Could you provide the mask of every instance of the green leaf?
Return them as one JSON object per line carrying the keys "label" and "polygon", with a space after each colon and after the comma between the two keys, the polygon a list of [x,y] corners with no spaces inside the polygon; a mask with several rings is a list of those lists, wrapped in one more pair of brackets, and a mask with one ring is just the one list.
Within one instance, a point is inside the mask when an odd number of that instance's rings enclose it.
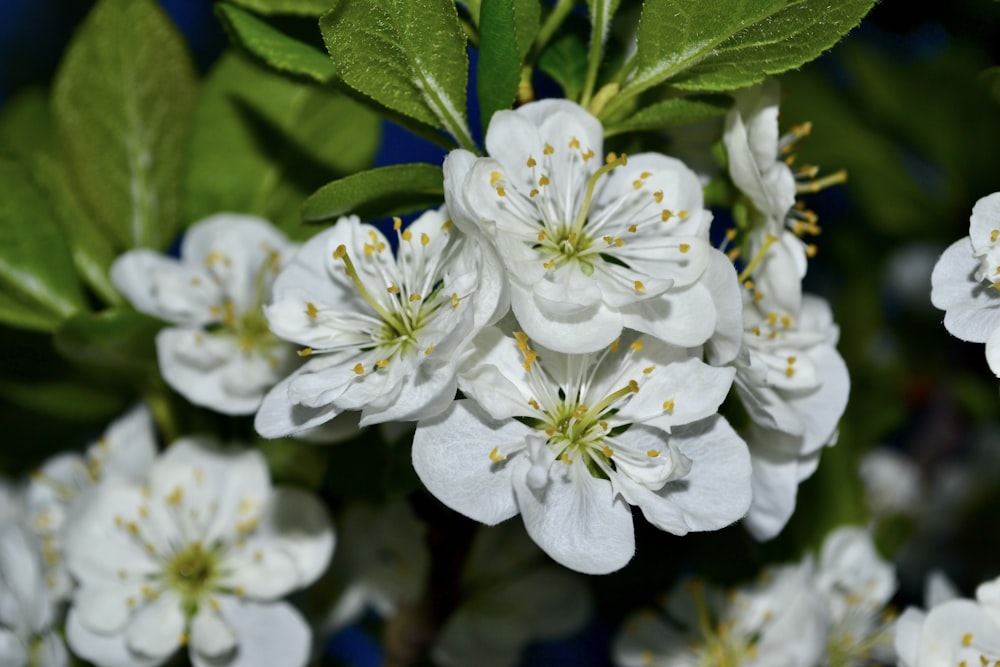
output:
{"label": "green leaf", "polygon": [[388,108],[426,124],[443,129],[467,149],[476,150],[468,131],[465,109],[468,66],[465,38],[453,2],[449,0],[372,0],[363,3],[352,0],[340,0],[334,8],[321,17],[320,26],[326,46],[342,79],[347,85]]}
{"label": "green leaf", "polygon": [[533,47],[540,28],[541,14],[541,6],[538,0],[513,0],[513,13],[519,54],[522,62]]}
{"label": "green leaf", "polygon": [[494,113],[499,110],[510,108],[516,96],[521,72],[521,55],[519,51],[517,30],[515,24],[515,9],[513,0],[483,0],[480,15],[480,49],[478,65],[477,86],[483,132],[485,132]]}
{"label": "green leaf", "polygon": [[85,370],[133,377],[139,379],[157,375],[155,335],[164,326],[163,322],[130,309],[117,308],[95,313],[81,313],[65,321],[55,333],[54,342],[56,350],[67,360]]}
{"label": "green leaf", "polygon": [[19,157],[29,157],[41,151],[51,150],[53,146],[51,113],[46,93],[39,88],[29,88],[6,101],[0,113],[0,145],[7,154]]}
{"label": "green leaf", "polygon": [[335,4],[335,0],[229,0],[233,3],[260,14],[282,14],[308,16],[318,16]]}
{"label": "green leaf", "polygon": [[586,77],[584,88],[584,96],[581,100],[581,104],[586,105],[590,102],[590,97],[593,92],[605,45],[613,16],[618,4],[615,0],[588,0],[588,7],[591,26],[591,30]]}
{"label": "green leaf", "polygon": [[0,379],[0,397],[22,408],[55,418],[73,420],[103,420],[112,419],[126,409],[126,400],[120,393],[96,386],[91,379],[79,374],[71,378],[19,381]]}
{"label": "green leaf", "polygon": [[323,84],[337,77],[335,67],[326,54],[306,43],[289,36],[252,14],[233,5],[222,3],[215,6],[216,14],[227,30],[232,40],[253,55],[277,70],[288,73],[308,77]]}
{"label": "green leaf", "polygon": [[85,301],[75,274],[66,240],[45,193],[29,176],[25,166],[6,158],[0,159],[0,229],[0,321],[19,327],[50,331],[62,320],[85,308]]}
{"label": "green leaf", "polygon": [[119,247],[149,246],[160,249],[171,242],[177,230],[179,206],[179,185],[190,116],[194,106],[197,84],[195,72],[183,39],[153,0],[102,0],[92,10],[72,40],[56,78],[53,99],[56,122],[67,150],[72,172],[84,200]]}
{"label": "green leaf", "polygon": [[190,222],[221,211],[243,212],[265,217],[289,232],[308,233],[301,228],[299,211],[303,198],[334,178],[369,166],[378,148],[381,124],[377,116],[358,103],[328,87],[290,81],[229,52],[220,59],[206,81],[195,117],[191,141],[191,157],[185,176],[184,218]]}
{"label": "green leaf", "polygon": [[432,164],[415,163],[383,167],[355,174],[325,185],[306,200],[302,208],[303,218],[308,222],[326,221],[337,216],[354,213],[365,219],[369,219],[405,213],[439,204],[443,199],[443,173],[441,168]]}
{"label": "green leaf", "polygon": [[578,99],[583,89],[587,67],[587,52],[580,38],[573,34],[567,33],[557,38],[542,52],[538,64],[541,70],[550,76],[563,88],[564,96],[570,99]]}
{"label": "green leaf", "polygon": [[732,104],[731,98],[723,95],[705,95],[696,97],[668,99],[646,107],[624,121],[605,128],[605,137],[635,131],[660,130],[707,120],[724,115]]}

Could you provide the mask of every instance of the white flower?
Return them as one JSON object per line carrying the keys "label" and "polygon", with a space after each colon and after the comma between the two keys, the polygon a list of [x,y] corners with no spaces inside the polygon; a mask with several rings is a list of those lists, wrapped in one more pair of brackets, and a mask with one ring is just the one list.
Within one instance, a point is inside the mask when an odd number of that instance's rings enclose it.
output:
{"label": "white flower", "polygon": [[776,567],[765,571],[760,583],[737,588],[728,593],[710,588],[697,580],[682,582],[668,598],[662,618],[657,614],[643,611],[627,620],[612,649],[614,663],[619,667],[701,667],[706,665],[752,667],[815,667],[822,655],[827,627],[826,611],[822,600],[811,587],[812,559],[806,558],[800,564]]}
{"label": "white flower", "polygon": [[931,609],[924,611],[915,607],[908,607],[896,623],[895,649],[898,655],[899,667],[951,667],[955,665],[991,665],[1000,660],[1000,579],[981,584],[976,590],[976,600],[950,597],[939,593],[936,600],[926,600]]}
{"label": "white flower", "polygon": [[510,286],[511,307],[521,327],[534,340],[551,349],[569,353],[594,352],[612,343],[626,326],[683,347],[703,344],[716,330],[718,309],[713,292],[700,280],[716,250],[707,243],[711,214],[703,208],[702,190],[696,175],[677,159],[653,153],[630,156],[603,156],[603,130],[598,120],[576,104],[565,100],[544,100],[494,114],[484,142],[491,157],[479,159],[467,151],[455,150],[445,160],[445,199],[457,225],[469,232],[487,236],[502,260]]}
{"label": "white flower", "polygon": [[936,307],[945,311],[944,327],[953,335],[964,341],[986,343],[987,362],[994,373],[1000,377],[1000,193],[994,193],[978,200],[972,210],[969,236],[955,242],[943,253],[932,273],[931,301]]}
{"label": "white flower", "polygon": [[827,657],[824,664],[833,666],[866,665],[873,659],[886,664],[894,660],[892,628],[887,623],[886,605],[896,590],[896,577],[893,565],[878,555],[869,530],[856,527],[842,527],[831,532],[826,538],[821,549],[815,580],[816,587],[826,602],[830,615],[831,626],[827,646]]}
{"label": "white flower", "polygon": [[36,547],[37,543],[27,528],[12,520],[0,524],[0,665],[7,667],[63,667],[69,664],[69,658],[62,640],[54,627],[55,609],[47,591],[42,556]]}
{"label": "white flower", "polygon": [[827,303],[820,298],[807,295],[803,300],[801,310],[789,316],[766,312],[749,296],[744,300],[744,318],[746,326],[744,352],[737,358],[735,383],[742,403],[752,422],[744,436],[749,446],[753,463],[753,502],[746,520],[747,527],[757,539],[768,539],[779,533],[795,510],[798,483],[810,476],[816,468],[821,449],[835,440],[837,425],[846,405],[849,393],[849,378],[847,368],[835,347],[839,333]]}
{"label": "white flower", "polygon": [[341,218],[334,226],[310,240],[275,282],[274,302],[264,309],[273,332],[282,338],[307,347],[301,353],[310,360],[268,394],[256,418],[256,429],[266,437],[280,437],[327,421],[344,410],[361,410],[361,426],[393,420],[412,420],[440,412],[453,400],[456,386],[455,367],[467,341],[484,325],[496,317],[503,287],[495,281],[484,280],[483,257],[477,244],[453,227],[442,211],[428,211],[404,230],[398,221],[399,253],[394,258],[388,241],[374,226],[363,224],[355,217]]}
{"label": "white flower", "polygon": [[415,471],[430,491],[449,507],[483,523],[496,524],[520,513],[529,534],[556,562],[585,573],[606,573],[623,567],[635,552],[631,505],[638,505],[650,523],[675,534],[718,529],[742,517],[750,501],[749,459],[745,445],[716,411],[731,386],[733,370],[710,367],[683,350],[650,338],[628,338],[599,353],[575,355],[532,349],[523,332],[510,339],[492,327],[477,337],[470,364],[461,377],[461,389],[470,399],[456,401],[443,415],[419,422],[412,449]]}
{"label": "white flower", "polygon": [[905,454],[885,446],[881,446],[867,452],[862,458],[859,464],[859,475],[865,490],[865,502],[870,513],[874,519],[887,518],[896,515],[917,515],[920,510],[922,497],[921,472],[916,462]]}
{"label": "white flower", "polygon": [[312,496],[296,489],[271,487],[267,466],[258,451],[220,450],[209,440],[183,439],[176,442],[152,465],[146,487],[122,480],[106,480],[66,533],[66,556],[69,569],[78,582],[67,621],[67,638],[74,652],[101,667],[160,665],[185,643],[195,667],[260,667],[306,665],[310,651],[310,630],[296,610],[279,598],[314,581],[327,567],[335,539],[323,506]]}
{"label": "white flower", "polygon": [[71,594],[73,586],[62,557],[64,531],[73,521],[73,516],[81,510],[98,484],[109,479],[118,479],[138,483],[144,480],[156,455],[156,444],[151,414],[144,404],[140,404],[111,424],[100,438],[88,448],[85,456],[70,452],[64,452],[46,461],[34,475],[24,497],[30,527],[41,540],[46,572],[46,582],[52,594],[59,599],[67,598]]}
{"label": "white flower", "polygon": [[260,307],[268,297],[272,280],[297,247],[266,221],[247,215],[219,214],[194,223],[183,239],[179,260],[144,249],[129,251],[117,259],[111,270],[112,281],[137,310],[172,323],[157,335],[156,344],[160,370],[167,383],[190,402],[225,414],[246,415],[256,411],[266,391],[286,374],[296,359],[292,347],[277,340],[269,331]]}

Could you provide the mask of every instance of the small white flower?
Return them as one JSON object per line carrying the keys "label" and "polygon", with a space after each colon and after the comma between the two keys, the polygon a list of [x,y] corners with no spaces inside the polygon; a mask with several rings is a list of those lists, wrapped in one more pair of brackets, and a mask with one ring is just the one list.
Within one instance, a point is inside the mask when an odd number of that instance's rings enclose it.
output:
{"label": "small white flower", "polygon": [[341,218],[334,226],[310,240],[275,282],[274,302],[265,308],[270,327],[280,337],[307,347],[299,353],[310,359],[269,393],[256,417],[256,429],[266,437],[284,436],[323,423],[345,410],[361,410],[361,426],[393,420],[412,420],[440,412],[453,400],[456,386],[455,368],[465,344],[481,327],[496,317],[503,286],[484,278],[483,257],[477,244],[453,227],[442,211],[428,211],[404,230],[398,220],[399,252],[394,258],[388,240],[374,227],[360,222],[356,217]]}
{"label": "small white flower", "polygon": [[879,519],[900,515],[916,516],[919,512],[923,495],[920,469],[916,462],[906,454],[884,446],[880,446],[867,452],[862,458],[859,465],[859,475],[865,490],[865,501],[872,518]]}
{"label": "small white flower", "polygon": [[0,524],[0,665],[7,667],[63,667],[69,664],[69,658],[62,640],[53,626],[56,612],[47,590],[42,555],[36,547],[37,543],[27,528],[12,520]]}
{"label": "small white flower", "polygon": [[172,323],[157,335],[156,342],[160,370],[169,385],[192,403],[226,414],[239,415],[255,413],[266,391],[286,374],[295,362],[293,347],[277,340],[270,332],[261,309],[270,292],[271,282],[297,247],[265,220],[247,215],[219,214],[194,223],[183,239],[180,260],[143,249],[129,251],[117,259],[111,270],[112,281],[137,310]]}
{"label": "small white flower", "polygon": [[72,523],[74,515],[82,510],[92,492],[103,480],[116,479],[139,483],[144,480],[156,455],[156,443],[151,414],[143,403],[109,425],[101,437],[88,448],[85,456],[68,451],[47,460],[33,476],[25,494],[25,503],[30,526],[40,540],[45,561],[46,581],[52,595],[59,599],[68,598],[72,591],[73,585],[62,556],[65,528]]}
{"label": "small white flower", "polygon": [[872,660],[888,664],[895,659],[892,628],[886,621],[892,616],[885,607],[896,590],[896,577],[893,565],[878,555],[869,530],[856,527],[842,527],[831,532],[826,538],[821,549],[815,581],[816,587],[826,602],[831,624],[824,664],[833,667],[868,664]]}
{"label": "small white flower", "polygon": [[826,637],[827,617],[823,602],[811,586],[812,560],[806,557],[800,564],[775,567],[765,571],[760,583],[737,588],[727,594],[723,591],[707,587],[699,580],[682,582],[669,597],[662,616],[651,612],[641,612],[627,620],[612,649],[614,662],[619,667],[701,667],[706,665],[752,667],[815,667],[821,657]]}
{"label": "small white flower", "polygon": [[209,440],[182,439],[176,442],[151,466],[147,486],[121,480],[106,480],[67,531],[66,556],[69,569],[78,582],[67,621],[67,638],[74,652],[101,667],[160,665],[185,643],[195,667],[261,667],[306,665],[310,651],[310,630],[299,614],[280,598],[314,581],[327,567],[335,540],[326,512],[316,498],[297,489],[272,489],[266,464],[258,451],[220,450]]}
{"label": "small white flower", "polygon": [[700,280],[716,250],[707,243],[711,214],[703,208],[702,190],[696,175],[677,159],[653,153],[630,156],[603,155],[603,130],[598,120],[576,104],[565,100],[544,100],[494,114],[484,142],[491,157],[479,159],[467,151],[455,150],[445,160],[445,199],[458,225],[468,232],[486,236],[502,260],[510,285],[511,305],[521,327],[533,339],[552,350],[570,353],[594,352],[613,342],[626,326],[683,347],[703,344],[716,330],[718,308],[713,292]]}
{"label": "small white flower", "polygon": [[747,527],[757,539],[769,539],[779,533],[794,511],[799,483],[810,476],[817,466],[821,449],[836,439],[837,425],[846,405],[849,393],[849,375],[845,364],[835,348],[839,333],[827,303],[820,298],[806,295],[800,310],[788,316],[765,311],[748,295],[744,303],[745,349],[735,362],[737,391],[752,423],[744,435],[749,446],[753,463],[753,503],[746,519]]}
{"label": "small white flower", "polygon": [[943,253],[932,273],[931,301],[936,307],[945,311],[944,325],[951,334],[964,341],[986,344],[987,362],[994,373],[1000,377],[1000,193],[993,193],[977,201],[971,213],[969,235],[953,244]]}
{"label": "small white flower", "polygon": [[638,505],[649,522],[674,534],[718,529],[742,517],[750,501],[749,460],[745,444],[716,412],[731,385],[733,370],[710,367],[686,351],[647,337],[625,339],[600,353],[572,355],[531,348],[527,336],[519,332],[511,339],[493,327],[480,334],[461,378],[461,389],[470,399],[457,401],[441,416],[419,422],[412,447],[414,467],[427,488],[445,504],[471,518],[492,525],[521,513],[529,535],[557,562],[584,573],[606,573],[623,567],[635,552],[631,505]]}

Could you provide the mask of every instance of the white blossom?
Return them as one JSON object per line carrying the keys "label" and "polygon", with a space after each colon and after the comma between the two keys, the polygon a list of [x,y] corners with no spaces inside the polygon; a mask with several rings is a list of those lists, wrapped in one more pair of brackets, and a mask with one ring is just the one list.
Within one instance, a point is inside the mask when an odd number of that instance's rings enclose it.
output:
{"label": "white blossom", "polygon": [[131,250],[117,259],[111,270],[112,281],[137,310],[171,323],[157,335],[156,345],[160,371],[168,384],[192,403],[226,414],[243,415],[255,413],[266,391],[289,372],[295,363],[294,349],[271,335],[261,309],[269,296],[272,281],[284,263],[290,258],[296,246],[265,220],[248,215],[218,214],[195,223],[184,236],[178,260],[146,249]]}
{"label": "white blossom", "polygon": [[492,525],[521,514],[529,535],[557,562],[584,573],[606,573],[623,567],[635,552],[631,505],[637,505],[653,525],[675,534],[718,529],[742,517],[750,501],[749,460],[745,444],[716,412],[732,383],[733,369],[710,367],[684,350],[648,337],[627,337],[599,353],[571,355],[531,347],[527,336],[519,331],[512,339],[493,327],[478,336],[460,385],[467,399],[456,401],[443,415],[419,422],[412,447],[414,467],[427,488],[445,504],[471,518]]}
{"label": "white blossom", "polygon": [[739,587],[728,592],[708,587],[699,580],[687,580],[678,585],[666,601],[662,614],[645,611],[627,619],[613,646],[612,655],[616,667],[701,667],[706,665],[752,667],[815,667],[822,657],[828,622],[823,601],[812,586],[813,563],[808,557],[798,564],[773,567],[766,570],[758,583]]}
{"label": "white blossom", "polygon": [[7,667],[64,667],[70,663],[65,646],[56,629],[56,608],[48,593],[42,555],[29,530],[18,521],[11,519],[0,524],[0,665]]}
{"label": "white blossom", "polygon": [[[445,200],[457,224],[467,231],[487,238],[502,261],[510,287],[511,307],[521,327],[532,339],[553,350],[569,353],[594,352],[612,343],[626,326],[680,346],[700,346],[716,331],[720,298],[701,280],[717,251],[707,243],[711,214],[704,209],[701,186],[696,175],[677,159],[651,153],[629,156],[603,155],[603,130],[598,120],[576,104],[565,100],[544,100],[520,106],[516,111],[499,111],[492,117],[485,141],[490,157],[478,158],[464,149],[451,152],[445,160]],[[736,292],[732,282],[723,288]]]}
{"label": "white blossom", "polygon": [[315,497],[294,488],[272,488],[263,455],[254,450],[220,449],[210,438],[176,440],[152,466],[145,485],[119,479],[104,481],[67,531],[66,556],[70,571],[78,582],[67,621],[67,637],[73,652],[101,667],[160,665],[186,643],[194,667],[261,667],[306,665],[310,651],[310,630],[298,612],[280,598],[314,581],[327,568],[335,540],[326,512]]}
{"label": "white blossom", "polygon": [[498,317],[504,287],[489,279],[478,244],[453,227],[443,211],[428,211],[404,230],[397,219],[398,255],[394,258],[388,240],[373,226],[361,223],[356,217],[342,218],[334,226],[310,240],[275,282],[273,303],[264,308],[273,331],[280,337],[306,347],[300,352],[309,361],[269,392],[255,420],[257,431],[266,437],[284,436],[325,422],[345,410],[361,410],[361,426],[393,420],[413,420],[440,412],[454,399],[456,366],[466,343],[481,327]]}
{"label": "white blossom", "polygon": [[919,513],[923,494],[920,468],[914,460],[902,452],[882,446],[871,450],[864,455],[859,464],[859,475],[865,490],[865,500],[868,510],[875,519],[887,518],[896,515],[907,515],[914,516]]}
{"label": "white blossom", "polygon": [[931,299],[934,306],[945,311],[944,323],[947,330],[961,340],[986,344],[986,359],[992,371],[1000,377],[1000,193],[994,193],[978,200],[971,211],[969,235],[957,241],[947,248],[935,266],[931,278],[932,286]]}

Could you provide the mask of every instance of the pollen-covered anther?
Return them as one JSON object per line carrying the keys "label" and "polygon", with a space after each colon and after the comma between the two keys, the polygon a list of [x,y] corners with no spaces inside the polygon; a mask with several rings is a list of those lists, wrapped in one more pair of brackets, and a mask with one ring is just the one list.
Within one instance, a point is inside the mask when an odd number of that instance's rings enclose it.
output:
{"label": "pollen-covered anther", "polygon": [[668,209],[663,209],[661,212],[661,222],[667,222],[674,215],[673,212]]}
{"label": "pollen-covered anther", "polygon": [[386,288],[387,293],[395,295],[400,293],[400,288],[397,286],[393,284]]}
{"label": "pollen-covered anther", "polygon": [[531,156],[529,156],[526,162],[526,166],[529,168],[533,168],[535,167],[537,163],[535,159]]}
{"label": "pollen-covered anther", "polygon": [[534,409],[537,410],[541,410],[540,405],[534,398],[533,398],[528,401],[528,405]]}
{"label": "pollen-covered anther", "polygon": [[647,375],[652,373],[655,369],[655,366],[650,366],[643,369],[642,372]]}
{"label": "pollen-covered anther", "polygon": [[579,140],[575,137],[572,137],[570,141],[569,142],[568,147],[571,149],[578,149],[580,148],[580,144]]}
{"label": "pollen-covered anther", "polygon": [[685,254],[689,252],[690,250],[690,244],[685,243],[681,243],[678,247],[680,253]]}
{"label": "pollen-covered anther", "polygon": [[614,454],[613,450],[607,445],[604,445],[602,452],[607,458],[611,458]]}
{"label": "pollen-covered anther", "polygon": [[453,292],[450,298],[450,303],[453,308],[457,308],[460,302],[459,298],[456,292]]}
{"label": "pollen-covered anther", "polygon": [[177,486],[163,500],[169,505],[175,506],[180,504],[183,498],[183,491],[181,487]]}
{"label": "pollen-covered anther", "polygon": [[635,291],[640,292],[641,292],[645,291],[645,285],[639,280],[635,280],[634,283],[634,287]]}
{"label": "pollen-covered anther", "polygon": [[660,453],[659,451],[654,449],[651,449],[647,451],[647,456],[651,458],[656,458],[658,457]]}
{"label": "pollen-covered anther", "polygon": [[964,647],[968,647],[971,645],[973,638],[973,634],[967,632],[961,637],[961,642]]}
{"label": "pollen-covered anther", "polygon": [[449,232],[452,227],[454,223],[451,219],[447,219],[441,226],[440,229],[445,232]]}
{"label": "pollen-covered anther", "polygon": [[992,229],[990,235],[990,242],[995,244],[1000,236],[1000,229]]}
{"label": "pollen-covered anther", "polygon": [[662,403],[662,409],[669,413],[672,413],[675,407],[675,402],[672,398],[667,400]]}
{"label": "pollen-covered anther", "polygon": [[555,259],[554,258],[542,264],[543,268],[550,271],[555,269],[556,265]]}
{"label": "pollen-covered anther", "polygon": [[375,366],[380,369],[383,369],[387,367],[389,363],[389,359],[383,359],[376,361]]}
{"label": "pollen-covered anther", "polygon": [[498,463],[503,461],[507,458],[498,452],[498,447],[494,447],[489,454],[489,459],[493,462]]}
{"label": "pollen-covered anther", "polygon": [[529,340],[527,334],[521,331],[518,331],[513,333],[518,346],[519,351],[524,351],[527,349]]}
{"label": "pollen-covered anther", "polygon": [[631,350],[638,353],[642,351],[644,347],[644,342],[640,339],[638,339],[633,342],[629,346]]}
{"label": "pollen-covered anther", "polygon": [[314,350],[308,346],[297,351],[297,355],[300,357],[307,357],[313,354]]}
{"label": "pollen-covered anther", "polygon": [[818,247],[814,244],[808,244],[805,249],[805,252],[808,258],[813,258],[817,255],[818,251]]}
{"label": "pollen-covered anther", "polygon": [[412,234],[411,230],[407,229],[402,231],[400,235],[401,239],[408,242],[412,240]]}
{"label": "pollen-covered anther", "polygon": [[536,188],[534,188],[529,191],[529,197],[533,198],[537,196],[539,194],[539,190]]}
{"label": "pollen-covered anther", "polygon": [[427,357],[428,356],[432,354],[435,348],[435,345],[431,344],[425,349],[424,353]]}
{"label": "pollen-covered anther", "polygon": [[352,369],[355,374],[360,376],[364,374],[364,367],[362,363],[358,362]]}
{"label": "pollen-covered anther", "polygon": [[305,312],[309,318],[315,318],[318,314],[318,310],[315,305],[311,302],[307,302]]}
{"label": "pollen-covered anther", "polygon": [[550,180],[547,175],[543,175],[539,177],[538,182],[539,187],[544,187],[550,184]]}
{"label": "pollen-covered anther", "polygon": [[528,349],[524,351],[525,360],[523,365],[526,371],[531,372],[531,367],[537,358],[537,353],[532,350]]}
{"label": "pollen-covered anther", "polygon": [[410,295],[408,300],[412,303],[418,301],[422,300],[422,295],[418,293],[414,293]]}
{"label": "pollen-covered anther", "polygon": [[631,379],[628,384],[628,389],[633,393],[638,393],[640,389],[637,380]]}
{"label": "pollen-covered anther", "polygon": [[588,149],[588,150],[581,152],[581,157],[585,163],[590,161],[595,155],[594,149]]}
{"label": "pollen-covered anther", "polygon": [[612,353],[617,352],[619,348],[619,340],[615,339],[609,346],[609,348]]}
{"label": "pollen-covered anther", "polygon": [[732,248],[725,254],[730,261],[734,261],[740,257],[741,253],[740,248]]}
{"label": "pollen-covered anther", "polygon": [[427,246],[430,242],[430,237],[425,233],[421,233],[420,238],[420,242],[422,246]]}
{"label": "pollen-covered anther", "polygon": [[554,153],[554,149],[551,145],[546,142],[544,145],[543,150],[543,154],[546,155],[550,155]]}

